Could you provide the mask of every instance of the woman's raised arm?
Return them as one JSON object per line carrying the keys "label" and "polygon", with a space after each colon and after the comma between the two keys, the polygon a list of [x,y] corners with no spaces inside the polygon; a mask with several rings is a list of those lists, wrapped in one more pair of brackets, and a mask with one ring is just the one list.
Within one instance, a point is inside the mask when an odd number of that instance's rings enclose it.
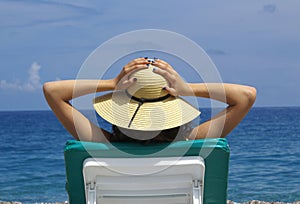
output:
{"label": "woman's raised arm", "polygon": [[207,83],[205,84],[189,84],[193,91],[196,96],[200,97],[209,98],[223,102],[229,104],[226,108],[208,121],[203,123],[194,129],[189,137],[197,139],[211,137],[224,137],[228,134],[239,124],[249,111],[254,103],[256,98],[256,89],[249,86],[239,85],[237,84]]}
{"label": "woman's raised arm", "polygon": [[191,139],[200,139],[210,137],[224,137],[234,129],[238,125],[248,112],[251,108],[256,98],[256,89],[253,87],[235,84],[211,83],[205,83],[191,84],[185,83],[176,71],[172,67],[172,66],[162,60],[157,59],[153,65],[160,69],[154,69],[153,71],[163,76],[167,79],[169,83],[169,87],[164,87],[171,95],[178,96],[194,96],[214,99],[228,104],[227,108],[226,108],[208,121],[201,124],[193,129],[191,133],[188,138]]}
{"label": "woman's raised arm", "polygon": [[63,125],[70,133],[75,139],[79,140],[101,142],[107,141],[107,138],[110,137],[110,133],[102,129],[95,125],[87,118],[81,113],[72,106],[69,101],[77,97],[97,92],[108,91],[116,89],[124,89],[128,87],[136,81],[132,78],[129,78],[130,73],[133,71],[146,68],[149,63],[145,58],[139,58],[132,61],[125,65],[121,71],[114,79],[106,80],[72,80],[58,81],[48,82],[44,84],[43,89],[45,97],[49,105],[56,116]]}
{"label": "woman's raised arm", "polygon": [[84,95],[102,91],[114,90],[114,84],[112,80],[66,80],[64,81],[58,81],[48,82],[44,84],[43,89],[45,97],[50,107],[56,116],[63,125],[70,133],[74,138],[78,140],[91,141],[105,141],[107,136],[109,136],[109,133],[99,128],[92,123],[81,113],[72,106],[69,101],[77,97]]}

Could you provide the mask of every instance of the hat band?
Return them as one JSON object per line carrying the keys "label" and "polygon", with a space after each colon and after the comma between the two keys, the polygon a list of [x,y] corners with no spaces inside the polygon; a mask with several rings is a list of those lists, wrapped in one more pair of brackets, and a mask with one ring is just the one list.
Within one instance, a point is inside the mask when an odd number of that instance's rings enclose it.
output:
{"label": "hat band", "polygon": [[128,128],[130,127],[138,111],[143,103],[150,102],[157,102],[162,101],[170,97],[172,95],[168,94],[166,95],[161,97],[155,98],[139,98],[134,96],[127,92],[129,91],[125,90],[125,92],[129,98],[138,102],[138,106],[133,115],[129,123]]}

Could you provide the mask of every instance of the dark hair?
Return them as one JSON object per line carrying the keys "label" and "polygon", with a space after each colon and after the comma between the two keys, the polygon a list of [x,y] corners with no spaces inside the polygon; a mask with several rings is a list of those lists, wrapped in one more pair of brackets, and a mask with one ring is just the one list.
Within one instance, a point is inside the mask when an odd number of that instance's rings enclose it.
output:
{"label": "dark hair", "polygon": [[[189,124],[185,124],[185,125],[172,128],[159,131],[154,131],[152,132],[148,131],[132,130],[128,130],[128,128],[125,132],[119,129],[123,129],[115,125],[112,126],[112,134],[110,140],[112,142],[135,142],[140,143],[146,145],[151,143],[170,142],[174,141],[185,140],[187,135],[188,136],[192,129],[192,128]],[[155,137],[149,139],[137,138],[128,135],[126,135],[131,132],[133,133],[133,131],[134,131],[135,135],[140,135],[141,137],[147,133],[149,133],[153,135],[154,132],[155,136]],[[126,131],[127,134],[125,134]]]}

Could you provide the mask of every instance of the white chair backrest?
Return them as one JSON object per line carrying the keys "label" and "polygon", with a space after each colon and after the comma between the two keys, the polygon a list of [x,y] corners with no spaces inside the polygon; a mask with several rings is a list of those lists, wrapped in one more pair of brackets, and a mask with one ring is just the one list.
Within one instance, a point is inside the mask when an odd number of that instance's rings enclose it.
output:
{"label": "white chair backrest", "polygon": [[204,160],[199,156],[188,156],[186,157],[167,157],[145,158],[89,158],[84,161],[83,168],[83,172],[85,187],[85,193],[87,204],[142,204],[184,204],[202,204],[203,200],[204,175],[205,169]]}

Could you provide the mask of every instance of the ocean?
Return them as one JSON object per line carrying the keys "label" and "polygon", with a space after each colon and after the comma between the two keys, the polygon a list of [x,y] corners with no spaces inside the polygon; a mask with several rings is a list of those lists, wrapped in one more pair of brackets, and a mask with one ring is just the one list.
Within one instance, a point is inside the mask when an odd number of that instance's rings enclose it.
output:
{"label": "ocean", "polygon": [[[300,199],[300,107],[264,107],[262,108],[253,108],[237,128],[227,137],[231,149],[229,176],[228,199],[239,203],[252,200],[292,202]],[[67,194],[65,190],[65,170],[63,152],[65,142],[72,138],[55,117],[51,111],[14,111],[10,112],[0,112],[0,201],[19,201],[25,203],[47,203],[62,202],[68,200]],[[206,120],[210,115],[210,109],[202,109],[202,120]]]}

